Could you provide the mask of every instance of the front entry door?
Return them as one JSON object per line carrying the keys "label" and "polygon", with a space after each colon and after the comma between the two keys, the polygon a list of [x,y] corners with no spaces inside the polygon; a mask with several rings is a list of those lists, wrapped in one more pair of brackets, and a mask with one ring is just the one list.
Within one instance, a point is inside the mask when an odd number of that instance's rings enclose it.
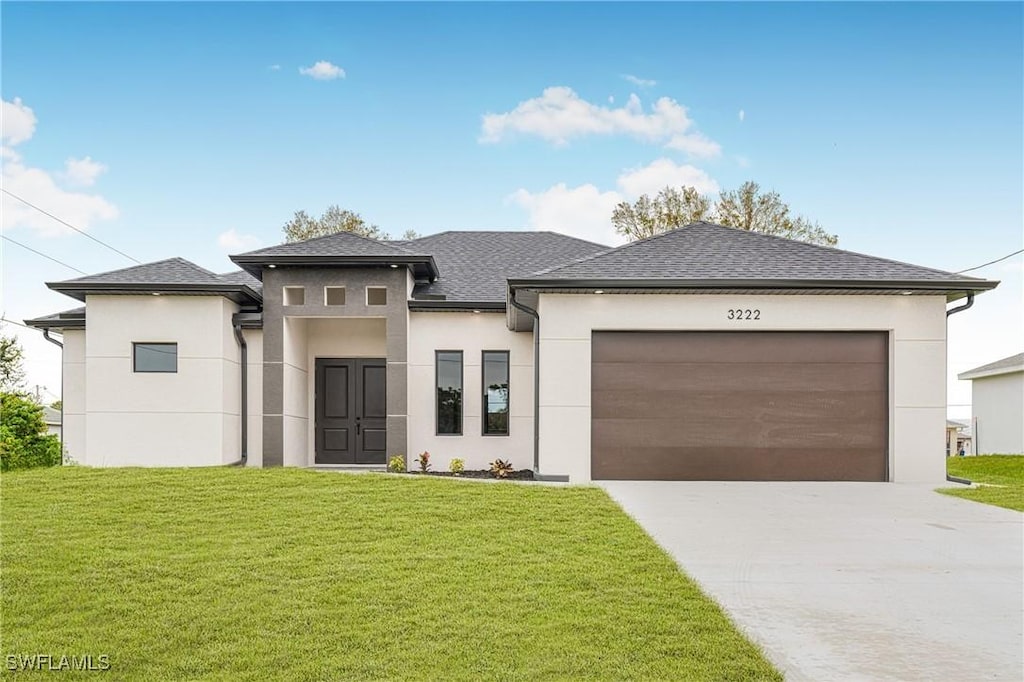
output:
{"label": "front entry door", "polygon": [[386,460],[386,363],[384,359],[339,359],[317,358],[315,364],[315,464],[384,464]]}

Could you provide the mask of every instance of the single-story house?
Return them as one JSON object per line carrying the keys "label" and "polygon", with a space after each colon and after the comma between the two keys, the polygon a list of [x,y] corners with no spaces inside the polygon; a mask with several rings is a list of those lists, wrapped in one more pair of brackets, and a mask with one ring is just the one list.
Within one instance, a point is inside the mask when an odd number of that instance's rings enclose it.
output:
{"label": "single-story house", "polygon": [[946,427],[946,456],[957,456],[962,452],[966,455],[972,454],[972,441],[969,423],[957,420],[947,420]]}
{"label": "single-story house", "polygon": [[43,406],[44,419],[48,435],[56,435],[59,439],[62,434],[62,416],[61,411],[50,406]]}
{"label": "single-story house", "polygon": [[576,482],[613,479],[944,481],[946,319],[996,282],[707,223],[697,223],[615,248],[541,231],[445,232],[407,241],[378,241],[344,233],[232,255],[241,270],[219,275],[179,258],[48,284],[86,306],[25,322],[63,337],[65,440],[70,458],[94,466],[205,466],[239,462],[258,467],[381,467],[394,454],[411,459],[428,450],[437,469],[458,456],[472,470],[500,457],[543,478]]}
{"label": "single-story house", "polygon": [[975,452],[982,454],[1024,454],[1024,352],[958,374],[958,379],[972,381],[972,430]]}

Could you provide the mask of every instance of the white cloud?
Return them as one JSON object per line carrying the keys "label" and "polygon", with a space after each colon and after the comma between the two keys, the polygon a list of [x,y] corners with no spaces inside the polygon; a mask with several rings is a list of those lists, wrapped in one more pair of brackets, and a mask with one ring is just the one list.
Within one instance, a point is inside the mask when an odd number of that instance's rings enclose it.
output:
{"label": "white cloud", "polygon": [[[119,214],[118,208],[101,195],[70,191],[60,186],[54,175],[47,171],[27,165],[13,146],[30,139],[35,131],[36,120],[33,111],[16,98],[13,102],[2,101],[4,145],[0,150],[4,162],[0,171],[0,184],[8,191],[85,231],[98,221],[115,219]],[[30,228],[45,236],[71,234],[72,230],[5,193],[0,195],[0,229]],[[83,159],[69,159],[63,171],[56,176],[71,184],[89,185],[107,168],[87,157]]]}
{"label": "white cloud", "polygon": [[641,88],[654,87],[658,82],[654,80],[641,78],[630,74],[624,74],[622,78],[631,83]]}
{"label": "white cloud", "polygon": [[218,235],[217,242],[221,249],[229,252],[238,253],[255,249],[262,245],[262,241],[258,237],[241,233],[234,228],[232,228]]}
{"label": "white cloud", "polygon": [[690,133],[692,134],[675,135],[665,145],[667,148],[685,152],[690,156],[696,158],[715,158],[721,154],[721,146],[716,142],[699,133]]}
{"label": "white cloud", "polygon": [[531,192],[521,188],[508,197],[507,201],[515,204],[527,211],[527,224],[534,229],[552,230],[605,244],[621,244],[625,239],[616,233],[611,223],[612,210],[619,202],[636,199],[641,194],[653,194],[668,186],[691,185],[706,194],[718,191],[719,185],[702,170],[690,165],[680,165],[669,159],[661,158],[646,166],[623,171],[617,179],[617,190],[602,190],[590,183],[574,187],[560,183],[540,192]]}
{"label": "white cloud", "polygon": [[66,160],[63,176],[69,184],[80,186],[90,186],[94,184],[99,175],[107,170],[107,166],[101,163],[96,162],[87,156],[81,159],[70,158]]}
{"label": "white cloud", "polygon": [[308,76],[316,80],[332,80],[346,77],[346,72],[340,67],[328,61],[318,61],[310,67],[299,67],[300,74]]}
{"label": "white cloud", "polygon": [[693,121],[689,118],[686,107],[667,97],[657,99],[647,113],[640,100],[634,93],[623,106],[616,108],[594,104],[583,99],[569,87],[548,87],[540,97],[521,102],[511,111],[504,113],[490,113],[483,116],[480,143],[494,143],[514,134],[534,135],[557,145],[565,145],[573,138],[589,135],[626,135],[646,142],[666,144],[694,155],[715,155],[721,150],[717,144],[693,130]]}
{"label": "white cloud", "polygon": [[745,110],[741,109],[738,113],[738,118],[741,123],[744,122],[745,118]]}
{"label": "white cloud", "polygon": [[278,64],[274,64],[268,67],[268,69],[272,71],[280,71],[282,67]]}
{"label": "white cloud", "polygon": [[625,170],[618,178],[617,183],[625,198],[634,199],[643,194],[655,194],[666,186],[692,186],[705,195],[719,190],[718,184],[704,171],[691,165],[680,165],[668,158],[661,158],[644,167]]}
{"label": "white cloud", "polygon": [[29,139],[33,136],[37,120],[32,109],[24,105],[21,99],[16,97],[11,103],[3,99],[0,109],[0,121],[3,125],[0,129],[0,135],[3,145],[16,145]]}

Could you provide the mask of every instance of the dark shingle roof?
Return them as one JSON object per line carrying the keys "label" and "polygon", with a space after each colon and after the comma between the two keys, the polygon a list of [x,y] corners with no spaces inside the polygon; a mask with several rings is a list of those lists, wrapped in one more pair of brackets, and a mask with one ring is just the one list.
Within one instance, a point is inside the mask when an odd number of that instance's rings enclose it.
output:
{"label": "dark shingle roof", "polygon": [[235,271],[218,275],[218,278],[226,282],[246,285],[252,288],[256,291],[262,292],[262,282],[251,274],[243,270]]}
{"label": "dark shingle roof", "polygon": [[204,293],[225,295],[240,302],[244,300],[259,301],[259,292],[249,280],[243,280],[236,272],[222,276],[205,269],[183,258],[176,257],[163,260],[64,281],[47,283],[50,288],[81,300],[89,293],[125,293],[153,291],[158,292],[200,294]]}
{"label": "dark shingle roof", "polygon": [[83,306],[31,319],[24,320],[25,325],[42,329],[73,327],[83,327],[86,314],[86,308]]}
{"label": "dark shingle roof", "polygon": [[699,222],[638,241],[568,264],[533,273],[530,277],[540,280],[719,280],[902,281],[941,282],[956,281],[977,285],[986,281],[957,274],[852,252],[708,223]]}
{"label": "dark shingle roof", "polygon": [[297,242],[285,243],[256,250],[237,255],[237,257],[309,256],[325,257],[336,256],[391,256],[428,255],[408,249],[391,242],[377,240],[346,232],[340,232],[333,234]]}
{"label": "dark shingle roof", "polygon": [[1024,366],[1024,353],[1020,353],[972,369],[959,374],[958,378],[962,380],[1007,373],[1021,370]]}
{"label": "dark shingle roof", "polygon": [[440,278],[431,284],[416,286],[413,298],[445,297],[448,301],[483,302],[505,302],[507,278],[525,276],[535,271],[607,250],[606,246],[551,232],[529,231],[447,231],[403,243],[404,247],[434,256],[440,272]]}

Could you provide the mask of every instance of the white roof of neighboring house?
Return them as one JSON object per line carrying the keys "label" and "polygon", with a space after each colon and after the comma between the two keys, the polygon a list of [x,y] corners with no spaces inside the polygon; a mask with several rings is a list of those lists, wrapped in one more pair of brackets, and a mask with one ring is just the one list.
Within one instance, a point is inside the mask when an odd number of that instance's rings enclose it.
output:
{"label": "white roof of neighboring house", "polygon": [[48,406],[43,406],[44,416],[44,420],[47,425],[60,425],[62,422],[62,416],[61,411]]}
{"label": "white roof of neighboring house", "polygon": [[1024,372],[1024,353],[1020,353],[997,361],[980,366],[957,375],[960,380],[970,380],[1018,372]]}

